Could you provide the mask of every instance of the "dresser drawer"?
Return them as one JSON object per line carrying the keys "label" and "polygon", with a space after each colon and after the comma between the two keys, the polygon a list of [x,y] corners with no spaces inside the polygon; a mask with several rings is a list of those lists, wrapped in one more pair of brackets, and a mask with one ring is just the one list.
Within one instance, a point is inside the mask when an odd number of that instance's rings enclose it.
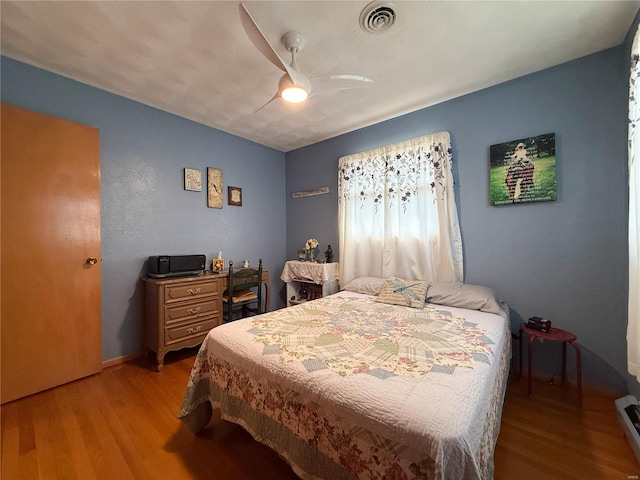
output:
{"label": "dresser drawer", "polygon": [[171,327],[165,328],[165,345],[169,346],[175,343],[181,342],[192,338],[203,337],[213,328],[217,326],[220,322],[219,316],[210,316],[212,317],[202,318],[192,323],[185,324],[181,324]]}
{"label": "dresser drawer", "polygon": [[220,289],[219,282],[215,281],[209,281],[207,282],[191,282],[183,284],[165,286],[165,303],[171,303],[181,301],[191,298],[200,298],[210,296],[216,296],[220,295]]}
{"label": "dresser drawer", "polygon": [[209,299],[199,302],[184,302],[165,307],[164,322],[167,327],[177,323],[187,323],[194,320],[199,317],[205,316],[216,315],[220,316],[219,307],[218,309],[219,299]]}

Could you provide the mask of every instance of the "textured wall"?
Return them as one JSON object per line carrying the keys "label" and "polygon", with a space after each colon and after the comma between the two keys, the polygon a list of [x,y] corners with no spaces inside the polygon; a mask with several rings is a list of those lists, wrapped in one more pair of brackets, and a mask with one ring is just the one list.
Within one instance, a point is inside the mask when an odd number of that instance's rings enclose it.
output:
{"label": "textured wall", "polygon": [[[512,306],[512,329],[531,315],[548,316],[557,325],[575,332],[583,349],[585,383],[614,390],[625,390],[626,373],[627,251],[626,243],[627,187],[626,164],[627,48],[619,47],[288,153],[285,161],[282,153],[2,57],[2,101],[93,126],[101,129],[103,302],[103,359],[134,353],[139,348],[142,332],[142,294],[139,280],[147,255],[165,253],[206,253],[208,257],[222,249],[227,259],[263,258],[272,272],[272,306],[280,305],[278,272],[311,235],[320,240],[323,249],[331,242],[337,260],[337,157],[431,132],[447,130],[452,134],[457,198],[464,244],[466,282],[487,285],[497,290]],[[514,206],[490,207],[488,197],[488,147],[492,144],[555,131],[557,146],[558,201]],[[183,191],[182,167],[206,170],[207,166],[224,169],[224,184],[243,187],[243,207],[206,208],[206,194]],[[558,345],[541,345],[534,368],[551,375],[560,371]],[[290,193],[330,186],[329,194],[292,200]]]}
{"label": "textured wall", "polygon": [[[337,161],[340,156],[442,130],[451,132],[457,200],[463,238],[466,282],[487,285],[501,294],[512,308],[512,327],[515,331],[523,320],[535,315],[549,317],[555,325],[575,332],[583,349],[584,381],[616,392],[626,389],[627,233],[627,187],[626,122],[628,72],[624,47],[618,47],[322,142],[287,154],[287,254],[291,259],[306,237],[314,234],[323,244],[331,243],[337,258]],[[491,208],[488,191],[489,145],[550,132],[556,132],[558,201]],[[560,371],[559,345],[541,345],[533,368],[552,375]],[[289,193],[327,185],[331,187],[331,195],[291,200]],[[569,355],[571,373],[574,358]]]}
{"label": "textured wall", "polygon": [[[100,128],[101,147],[102,315],[102,355],[105,360],[138,352],[142,341],[143,293],[139,277],[146,274],[145,261],[149,255],[202,253],[209,259],[221,249],[227,261],[249,259],[255,264],[260,256],[271,273],[272,307],[280,306],[278,292],[282,285],[279,275],[285,260],[285,159],[283,153],[33,67],[2,57],[2,102]],[[208,209],[206,199],[206,167],[223,169],[224,193],[223,209]],[[201,169],[205,187],[201,193],[183,190],[183,167]],[[227,185],[243,188],[243,207],[227,206]]]}

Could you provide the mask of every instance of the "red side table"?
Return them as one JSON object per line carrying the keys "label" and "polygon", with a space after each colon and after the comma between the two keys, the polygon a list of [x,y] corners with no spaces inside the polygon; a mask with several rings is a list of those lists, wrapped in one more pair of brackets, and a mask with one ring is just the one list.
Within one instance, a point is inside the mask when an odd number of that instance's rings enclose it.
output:
{"label": "red side table", "polygon": [[519,366],[520,376],[522,372],[523,333],[529,334],[528,359],[528,396],[531,396],[532,388],[532,370],[533,344],[536,338],[540,338],[551,341],[559,341],[563,342],[562,364],[562,386],[564,387],[566,383],[566,346],[568,342],[576,350],[577,382],[577,401],[579,406],[582,406],[582,392],[581,369],[581,352],[579,347],[576,342],[577,338],[573,333],[557,328],[552,327],[545,333],[528,327],[523,323],[520,328],[519,343]]}

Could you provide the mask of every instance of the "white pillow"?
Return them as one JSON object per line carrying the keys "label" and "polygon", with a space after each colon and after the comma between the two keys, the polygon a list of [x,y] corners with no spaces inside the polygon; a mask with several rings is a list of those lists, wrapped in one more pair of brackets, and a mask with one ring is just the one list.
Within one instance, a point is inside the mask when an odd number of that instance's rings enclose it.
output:
{"label": "white pillow", "polygon": [[426,302],[449,306],[471,309],[496,314],[502,313],[507,307],[493,290],[487,287],[476,285],[464,284],[457,282],[434,282],[429,286],[426,296]]}
{"label": "white pillow", "polygon": [[375,277],[359,277],[347,283],[343,288],[343,290],[359,293],[371,295],[378,295],[383,285],[385,284],[386,280],[385,278]]}

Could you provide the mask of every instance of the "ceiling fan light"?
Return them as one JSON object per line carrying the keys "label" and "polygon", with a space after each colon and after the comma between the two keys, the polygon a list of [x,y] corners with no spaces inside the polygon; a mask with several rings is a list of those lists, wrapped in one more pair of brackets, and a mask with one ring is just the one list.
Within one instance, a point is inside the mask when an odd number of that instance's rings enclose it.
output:
{"label": "ceiling fan light", "polygon": [[286,101],[290,103],[300,103],[304,101],[308,98],[308,92],[304,88],[296,86],[285,87],[281,92],[281,97]]}

